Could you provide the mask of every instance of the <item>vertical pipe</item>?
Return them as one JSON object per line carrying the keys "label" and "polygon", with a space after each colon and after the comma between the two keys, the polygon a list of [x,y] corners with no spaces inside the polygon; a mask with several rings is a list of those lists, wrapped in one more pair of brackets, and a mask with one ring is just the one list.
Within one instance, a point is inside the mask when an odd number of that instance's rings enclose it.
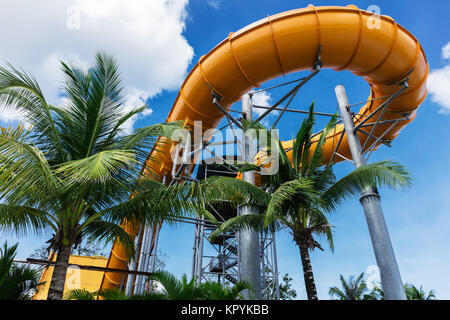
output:
{"label": "vertical pipe", "polygon": [[[202,265],[203,257],[204,237],[204,221],[199,222],[201,223],[199,232],[198,247],[197,265],[196,268],[196,284],[200,284],[202,276],[202,269],[203,271]],[[201,219],[203,220],[204,217],[202,215]]]}
{"label": "vertical pipe", "polygon": [[[248,281],[250,285],[255,291],[256,298],[261,299],[261,276],[260,263],[259,234],[255,230],[249,229],[243,229],[239,231],[240,245],[240,279]],[[244,153],[243,157],[245,162],[253,162],[253,156],[254,152],[251,139],[243,132]],[[242,111],[247,120],[252,120],[252,102],[249,94],[244,94],[242,98]],[[240,206],[238,210],[238,215],[243,215],[256,213],[254,208],[250,206]],[[253,184],[255,183],[255,172],[253,171],[243,172],[243,180]],[[250,299],[250,292],[247,290],[243,292],[245,299]]]}
{"label": "vertical pipe", "polygon": [[[153,247],[150,248],[150,252],[149,254],[151,258],[150,267],[149,272],[153,273],[155,270],[157,255],[158,244],[159,240],[159,236],[161,228],[161,224],[157,224],[154,236],[153,243]],[[164,174],[162,179],[162,183],[163,185],[167,185],[167,176],[168,175]],[[151,292],[152,288],[152,280],[149,280],[148,291]]]}
{"label": "vertical pipe", "polygon": [[[139,260],[138,271],[146,271],[147,260],[148,256],[148,252],[150,248],[150,244],[152,239],[152,227],[147,224],[146,224],[143,231],[144,233],[142,241],[141,251]],[[141,275],[137,275],[135,285],[134,294],[141,294],[145,283],[145,276]]]}
{"label": "vertical pipe", "polygon": [[[133,287],[135,279],[135,275],[133,274],[129,274],[127,280],[125,291],[126,296],[131,296],[133,292]],[[137,265],[137,259],[138,253],[136,253],[136,256],[131,259],[128,266],[128,270],[134,270],[135,272]],[[136,250],[138,250],[141,244],[142,226],[141,226],[135,240],[135,246]]]}
{"label": "vertical pipe", "polygon": [[[381,206],[380,197],[376,190],[369,186],[361,190],[362,194],[360,201],[364,209],[365,214],[377,263],[380,269],[381,280],[386,300],[406,300],[406,296],[404,290],[400,273],[395,256],[387,227]],[[359,138],[355,129],[351,113],[349,107],[349,103],[344,86],[339,85],[335,87],[335,91],[338,102],[354,164],[356,168],[363,166],[366,162],[361,152],[361,146]]]}
{"label": "vertical pipe", "polygon": [[[154,239],[154,243],[150,253],[151,258],[150,267],[148,271],[151,273],[155,272],[156,263],[157,255],[158,244],[160,228],[160,225],[157,225],[156,227]],[[150,279],[149,278],[148,288],[148,292],[151,292],[152,290],[152,285],[153,281]]]}
{"label": "vertical pipe", "polygon": [[191,278],[193,278],[196,276],[197,272],[198,257],[199,253],[198,247],[200,227],[200,222],[197,220],[196,219],[195,230],[194,239],[193,254],[192,269]]}
{"label": "vertical pipe", "polygon": [[276,247],[275,232],[272,233],[272,234],[273,260],[274,267],[275,287],[276,300],[280,300],[280,296],[278,272],[277,254]]}

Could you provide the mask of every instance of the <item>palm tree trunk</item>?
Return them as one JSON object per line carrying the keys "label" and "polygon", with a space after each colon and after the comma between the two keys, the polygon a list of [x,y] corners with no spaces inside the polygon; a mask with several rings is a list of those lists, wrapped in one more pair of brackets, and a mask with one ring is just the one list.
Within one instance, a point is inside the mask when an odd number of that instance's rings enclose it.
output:
{"label": "palm tree trunk", "polygon": [[318,300],[315,282],[310,259],[308,246],[301,242],[297,242],[300,252],[301,259],[303,268],[303,272],[305,284],[308,300]]}
{"label": "palm tree trunk", "polygon": [[59,248],[57,258],[53,272],[47,299],[50,300],[62,300],[64,290],[67,271],[71,249],[71,245],[63,245]]}

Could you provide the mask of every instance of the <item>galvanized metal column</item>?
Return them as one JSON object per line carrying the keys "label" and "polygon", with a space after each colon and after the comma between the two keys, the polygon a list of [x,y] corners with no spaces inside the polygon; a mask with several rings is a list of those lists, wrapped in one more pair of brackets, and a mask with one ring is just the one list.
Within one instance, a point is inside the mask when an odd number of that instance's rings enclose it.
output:
{"label": "galvanized metal column", "polygon": [[[362,196],[360,200],[364,210],[377,263],[380,269],[380,275],[384,293],[387,300],[406,300],[406,296],[404,290],[400,273],[395,256],[387,227],[381,206],[380,197],[376,190],[371,187],[366,187],[362,191]],[[335,91],[344,125],[355,168],[365,165],[366,162],[363,156],[360,141],[356,132],[349,106],[348,100],[344,86],[340,85],[335,87]]]}
{"label": "galvanized metal column", "polygon": [[[141,271],[146,272],[148,267],[149,255],[151,248],[151,244],[153,237],[153,226],[146,223],[143,229],[143,235],[137,271]],[[136,278],[133,294],[139,294],[143,293],[143,289],[145,284],[145,276],[141,275],[137,275]]]}
{"label": "galvanized metal column", "polygon": [[[157,257],[158,244],[159,236],[161,228],[161,223],[156,225],[156,227],[154,239],[153,246],[150,253],[151,257],[151,262],[149,272],[153,273],[154,272],[155,272]],[[164,174],[162,180],[162,184],[167,185],[167,174]],[[153,280],[149,280],[149,289],[148,293],[152,291],[152,288]]]}
{"label": "galvanized metal column", "polygon": [[[135,280],[135,275],[133,274],[128,274],[125,292],[126,295],[131,296],[133,292],[133,287]],[[128,265],[128,270],[131,270],[136,271],[137,263],[138,252],[136,252],[136,256],[131,258],[130,261]],[[136,250],[139,250],[140,244],[142,239],[141,238],[143,228],[142,224],[134,242]]]}
{"label": "galvanized metal column", "polygon": [[[259,233],[251,229],[242,229],[239,234],[240,244],[240,279],[248,281],[250,285],[255,291],[256,298],[261,299],[261,281]],[[254,149],[250,137],[243,132],[242,140],[244,145],[244,153],[243,157],[245,162],[252,162],[253,160]],[[249,93],[242,96],[242,111],[246,119],[252,120],[252,102]],[[243,172],[243,180],[253,184],[255,183],[255,172],[253,171]],[[238,210],[238,215],[243,215],[256,213],[251,206],[240,206]],[[246,299],[250,298],[250,293],[246,290],[243,295]]]}

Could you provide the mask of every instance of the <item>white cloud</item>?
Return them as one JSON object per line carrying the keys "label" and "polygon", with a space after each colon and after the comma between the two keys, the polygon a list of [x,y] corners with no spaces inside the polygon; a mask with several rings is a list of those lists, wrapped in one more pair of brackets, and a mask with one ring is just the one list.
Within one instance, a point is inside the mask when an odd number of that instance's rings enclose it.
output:
{"label": "white cloud", "polygon": [[217,10],[220,9],[222,2],[221,0],[207,0],[207,4],[211,7]]}
{"label": "white cloud", "polygon": [[[5,45],[0,47],[0,62],[3,66],[5,61],[21,67],[35,75],[48,101],[55,104],[59,101],[62,76],[59,63],[61,59],[70,63],[84,66],[92,64],[95,51],[102,50],[112,54],[117,59],[125,88],[125,96],[131,98],[124,107],[124,112],[129,111],[132,103],[139,103],[132,108],[141,107],[147,99],[153,97],[164,90],[177,90],[184,79],[189,64],[193,56],[193,50],[184,37],[183,33],[185,26],[187,0],[95,0],[53,0],[27,1],[25,6],[22,0],[5,2],[0,13],[0,28],[9,30],[2,34],[2,41]],[[0,121],[9,122],[16,117],[11,113],[1,112]],[[128,129],[132,128],[136,118],[126,124]]]}
{"label": "white cloud", "polygon": [[[271,95],[265,91],[261,91],[263,92],[259,92],[252,95],[252,99],[253,105],[266,107],[270,107],[271,97]],[[262,115],[263,113],[267,111],[266,109],[258,108],[253,108],[254,113],[258,116]]]}
{"label": "white cloud", "polygon": [[[272,99],[271,94],[266,91],[261,91],[263,92],[259,92],[252,95],[252,99],[253,105],[266,107],[270,107],[271,105]],[[268,120],[269,117],[279,114],[277,113],[279,112],[274,110],[264,118],[261,122],[265,127],[271,127],[271,125]],[[267,111],[267,109],[259,108],[253,108],[253,111],[257,117],[261,116],[263,113]]]}
{"label": "white cloud", "polygon": [[432,70],[429,75],[427,83],[427,88],[433,102],[439,104],[441,108],[439,112],[442,113],[450,114],[450,49],[450,41],[442,49],[442,58],[446,60],[447,64],[443,68],[437,69]]}
{"label": "white cloud", "polygon": [[[133,89],[126,97],[126,102],[124,106],[124,111],[129,112],[137,108],[144,106],[146,103],[146,101],[149,97],[148,93],[142,90]],[[136,120],[141,116],[146,116],[150,115],[154,111],[150,108],[148,108],[139,115],[133,115],[130,119],[126,121],[122,127],[126,134],[132,133],[133,129],[133,125]]]}
{"label": "white cloud", "polygon": [[445,59],[449,59],[450,57],[450,40],[442,49],[442,58]]}

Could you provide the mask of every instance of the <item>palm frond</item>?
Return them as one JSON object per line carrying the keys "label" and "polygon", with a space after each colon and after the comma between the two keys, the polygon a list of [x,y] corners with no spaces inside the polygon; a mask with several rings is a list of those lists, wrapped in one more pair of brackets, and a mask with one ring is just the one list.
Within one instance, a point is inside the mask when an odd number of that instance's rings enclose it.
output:
{"label": "palm frond", "polygon": [[67,181],[69,185],[89,182],[94,183],[98,182],[103,183],[113,180],[120,174],[122,174],[137,163],[134,153],[129,150],[105,150],[85,158],[60,164],[55,170],[55,172],[62,175]]}
{"label": "palm frond", "polygon": [[27,235],[30,231],[39,232],[51,227],[55,232],[58,228],[57,223],[52,215],[42,210],[21,205],[16,205],[0,203],[0,227],[5,230],[10,230],[20,236]]}
{"label": "palm frond", "polygon": [[233,217],[222,223],[219,226],[216,230],[211,233],[209,238],[211,241],[218,237],[221,234],[233,229],[251,229],[256,231],[265,232],[274,232],[280,228],[280,224],[276,221],[272,221],[274,222],[266,225],[265,216],[262,214],[248,214],[244,215]]}
{"label": "palm frond", "polygon": [[306,175],[310,175],[324,165],[323,158],[323,147],[326,141],[327,136],[330,131],[336,124],[337,114],[334,114],[329,121],[326,126],[323,130],[315,146],[314,152],[308,164],[308,168],[305,172]]}
{"label": "palm frond", "polygon": [[[40,197],[44,193],[56,194],[58,189],[58,182],[49,165],[43,152],[36,147],[30,142],[29,137],[30,132],[25,130],[21,124],[16,128],[1,128],[0,133],[0,197],[4,198],[13,203],[21,203],[25,199],[29,200],[34,197],[34,201],[38,201]],[[41,190],[40,193],[35,191]]]}
{"label": "palm frond", "polygon": [[405,167],[397,163],[389,161],[380,161],[360,167],[336,182],[326,191],[322,195],[323,202],[325,210],[335,210],[343,201],[352,196],[359,195],[364,188],[371,186],[375,186],[392,187],[390,188],[409,186],[411,183],[411,177]]}
{"label": "palm frond", "polygon": [[32,124],[34,135],[36,145],[42,150],[61,160],[67,159],[67,155],[61,142],[60,136],[50,109],[36,80],[33,76],[8,64],[9,70],[0,66],[0,110],[5,109],[13,109],[19,111],[25,118],[28,123]]}
{"label": "palm frond", "polygon": [[266,219],[266,222],[273,220],[275,216],[281,217],[290,211],[297,211],[296,208],[302,207],[309,207],[311,203],[319,202],[319,195],[312,187],[312,182],[307,179],[294,179],[296,180],[291,180],[284,183],[278,188],[274,192],[267,207],[265,215]]}
{"label": "palm frond", "polygon": [[309,153],[309,148],[312,131],[312,129],[315,123],[313,111],[314,111],[314,101],[310,106],[308,117],[304,119],[300,128],[293,143],[293,160],[294,168],[295,172],[299,172],[302,164],[302,160],[305,153]]}
{"label": "palm frond", "polygon": [[75,289],[71,290],[65,294],[64,295],[63,299],[66,300],[96,300],[96,296],[97,296],[95,292],[90,292],[87,290],[83,288],[84,289]]}
{"label": "palm frond", "polygon": [[80,229],[83,234],[89,236],[92,240],[99,241],[103,241],[107,243],[111,243],[117,239],[121,243],[125,250],[128,256],[131,257],[135,255],[136,250],[133,239],[131,237],[120,225],[106,221],[99,220],[95,220],[89,222],[82,225]]}
{"label": "palm frond", "polygon": [[166,271],[155,271],[149,278],[152,280],[159,282],[164,288],[167,293],[169,299],[171,300],[175,300],[180,296],[182,289],[182,285],[178,279],[172,274]]}
{"label": "palm frond", "polygon": [[331,287],[329,290],[329,294],[331,297],[336,296],[340,299],[338,300],[348,300],[347,296],[346,295],[343,291],[336,287]]}
{"label": "palm frond", "polygon": [[15,244],[9,247],[7,242],[5,242],[3,246],[3,249],[0,249],[0,283],[2,283],[7,276],[9,271],[11,268],[13,264],[14,258],[16,255],[17,251],[18,243]]}

